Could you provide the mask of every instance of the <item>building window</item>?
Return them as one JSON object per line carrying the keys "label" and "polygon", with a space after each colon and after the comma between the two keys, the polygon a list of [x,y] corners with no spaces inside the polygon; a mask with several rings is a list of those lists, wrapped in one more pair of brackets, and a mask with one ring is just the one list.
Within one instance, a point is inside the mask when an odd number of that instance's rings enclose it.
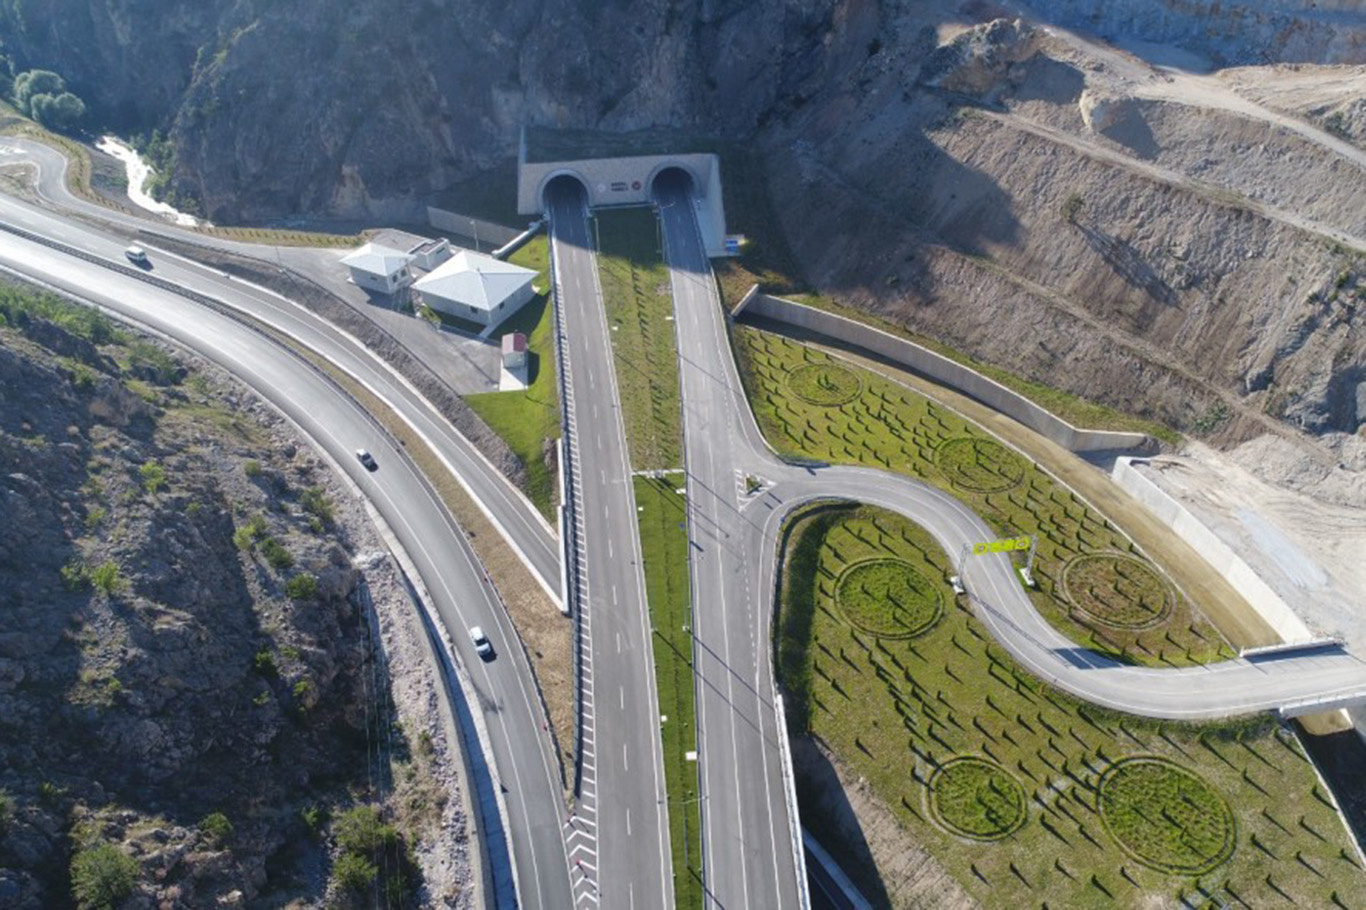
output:
{"label": "building window", "polygon": [[474,306],[469,306],[469,309],[472,314],[476,314],[478,313],[478,309]]}

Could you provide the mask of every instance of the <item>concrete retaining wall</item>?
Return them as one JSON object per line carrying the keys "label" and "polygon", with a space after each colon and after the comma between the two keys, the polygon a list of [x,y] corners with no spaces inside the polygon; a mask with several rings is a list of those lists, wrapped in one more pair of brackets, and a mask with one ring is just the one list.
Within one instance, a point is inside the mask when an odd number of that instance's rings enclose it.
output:
{"label": "concrete retaining wall", "polygon": [[735,309],[733,315],[738,316],[742,312],[797,326],[864,349],[903,365],[937,382],[969,396],[1014,419],[1074,453],[1139,448],[1153,443],[1147,435],[1140,433],[1076,428],[1032,401],[974,370],[908,340],[854,320],[798,303],[751,291]]}
{"label": "concrete retaining wall", "polygon": [[436,207],[428,206],[427,211],[428,221],[430,225],[440,230],[477,240],[480,249],[487,251],[507,244],[519,236],[519,231],[496,223]]}
{"label": "concrete retaining wall", "polygon": [[1296,643],[1312,641],[1316,636],[1282,598],[1226,543],[1181,504],[1133,467],[1134,463],[1143,464],[1144,460],[1124,457],[1117,460],[1112,473],[1113,479],[1194,549],[1238,591],[1283,640]]}

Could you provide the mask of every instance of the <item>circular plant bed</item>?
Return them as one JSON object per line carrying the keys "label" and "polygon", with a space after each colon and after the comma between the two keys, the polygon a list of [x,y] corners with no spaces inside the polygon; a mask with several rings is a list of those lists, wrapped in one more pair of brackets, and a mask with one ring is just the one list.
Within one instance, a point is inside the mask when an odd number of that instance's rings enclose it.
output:
{"label": "circular plant bed", "polygon": [[1020,484],[1023,479],[1026,467],[1024,460],[1001,444],[989,439],[973,437],[959,437],[947,440],[938,446],[935,456],[936,464],[954,486],[971,492],[994,493],[1011,489]]}
{"label": "circular plant bed", "polygon": [[833,364],[821,363],[804,365],[792,371],[787,378],[788,386],[793,393],[806,402],[821,406],[838,406],[854,400],[862,391],[862,381],[854,371]]}
{"label": "circular plant bed", "polygon": [[1150,629],[1168,620],[1175,606],[1175,594],[1169,583],[1150,566],[1135,558],[1121,553],[1100,553],[1078,556],[1068,561],[1062,571],[1063,594],[1076,610],[1095,622],[1114,628],[1135,631]]}
{"label": "circular plant bed", "polygon": [[1193,772],[1162,758],[1143,757],[1121,760],[1103,774],[1098,785],[1099,810],[1107,830],[1126,852],[1145,865],[1165,872],[1200,876],[1228,860],[1235,846],[1235,821],[1227,802],[1211,786]]}
{"label": "circular plant bed", "polygon": [[937,586],[905,561],[891,558],[874,558],[851,564],[841,574],[837,582],[836,599],[839,610],[852,625],[873,635],[886,638],[909,638],[921,634],[934,626],[943,613],[942,597]]}
{"label": "circular plant bed", "polygon": [[929,802],[935,817],[952,832],[971,839],[987,841],[1004,838],[1022,826],[1026,818],[1026,802],[1023,790],[1011,775],[992,762],[976,757],[964,757],[951,760],[938,768],[929,781]]}

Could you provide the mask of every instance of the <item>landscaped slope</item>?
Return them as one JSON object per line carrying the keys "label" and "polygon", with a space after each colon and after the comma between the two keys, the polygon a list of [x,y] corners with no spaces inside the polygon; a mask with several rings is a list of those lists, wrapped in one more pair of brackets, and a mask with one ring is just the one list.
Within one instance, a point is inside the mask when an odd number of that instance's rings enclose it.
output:
{"label": "landscaped slope", "polygon": [[947,584],[950,562],[925,531],[898,514],[851,506],[818,506],[794,518],[787,527],[778,620],[778,673],[789,694],[792,728],[819,737],[848,769],[846,776],[864,778],[914,841],[923,846],[987,907],[1146,908],[1184,897],[1192,905],[1356,907],[1366,882],[1358,852],[1293,734],[1266,716],[1219,728],[1155,723],[1092,709],[1046,687],[1013,664]]}

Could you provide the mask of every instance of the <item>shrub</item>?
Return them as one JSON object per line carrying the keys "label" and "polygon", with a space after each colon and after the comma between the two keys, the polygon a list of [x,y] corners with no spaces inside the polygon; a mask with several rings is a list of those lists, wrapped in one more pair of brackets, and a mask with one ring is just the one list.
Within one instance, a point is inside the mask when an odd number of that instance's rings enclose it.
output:
{"label": "shrub", "polygon": [[95,847],[80,850],[73,857],[71,865],[72,890],[77,906],[83,910],[112,910],[126,897],[130,894],[136,882],[138,869],[136,861],[112,844],[103,844]]}
{"label": "shrub", "polygon": [[296,700],[302,701],[313,691],[314,686],[311,680],[305,678],[297,681],[293,687],[293,694]]}
{"label": "shrub", "polygon": [[317,836],[327,821],[328,813],[326,808],[315,804],[311,804],[301,809],[300,816],[310,834]]}
{"label": "shrub", "polygon": [[300,601],[314,600],[318,592],[318,579],[311,574],[303,573],[290,578],[285,585],[285,593],[291,600]]}
{"label": "shrub", "polygon": [[77,127],[85,115],[86,107],[83,101],[73,93],[62,92],[55,95],[40,94],[33,97],[30,105],[33,118],[43,125],[57,131],[69,132]]}
{"label": "shrub", "polygon": [[112,596],[125,588],[126,580],[121,574],[117,563],[111,560],[101,564],[89,572],[89,579],[96,589],[108,596]]}
{"label": "shrub", "polygon": [[377,866],[366,857],[352,853],[342,853],[333,864],[333,877],[339,889],[360,892],[366,891],[375,881],[378,873]]}
{"label": "shrub", "polygon": [[253,459],[244,463],[243,470],[247,477],[252,478],[260,477],[263,469],[260,461]]}
{"label": "shrub", "polygon": [[0,789],[0,831],[4,831],[14,811],[14,800],[6,790]]}
{"label": "shrub", "polygon": [[394,844],[398,834],[393,827],[383,823],[377,809],[371,806],[362,805],[349,809],[337,819],[335,829],[338,845],[346,852],[366,855]]}
{"label": "shrub", "polygon": [[255,672],[264,677],[269,678],[274,678],[278,676],[278,669],[272,653],[267,649],[263,649],[256,654],[253,661],[253,668]]}
{"label": "shrub", "polygon": [[269,565],[276,570],[288,569],[294,565],[294,558],[290,552],[274,538],[267,537],[262,543],[261,549]]}
{"label": "shrub", "polygon": [[238,549],[246,550],[250,548],[265,535],[267,527],[264,516],[258,513],[234,531],[233,540]]}
{"label": "shrub", "polygon": [[145,463],[140,467],[139,472],[142,478],[144,489],[149,493],[155,495],[161,487],[165,485],[166,479],[166,473],[164,467],[154,460]]}
{"label": "shrub", "polygon": [[232,838],[234,829],[228,818],[222,812],[214,812],[207,816],[198,823],[199,830],[204,833],[213,845],[220,848],[226,845]]}
{"label": "shrub", "polygon": [[332,504],[321,488],[316,486],[305,489],[301,495],[300,502],[305,511],[319,519],[325,525],[330,526],[333,522],[333,508]]}
{"label": "shrub", "polygon": [[31,115],[31,106],[33,98],[39,95],[54,95],[63,93],[66,88],[64,78],[51,70],[33,69],[20,74],[16,78],[13,85],[13,99],[16,105],[23,113]]}
{"label": "shrub", "polygon": [[59,573],[64,588],[69,591],[77,591],[90,583],[90,573],[88,569],[82,562],[72,561],[61,567]]}

